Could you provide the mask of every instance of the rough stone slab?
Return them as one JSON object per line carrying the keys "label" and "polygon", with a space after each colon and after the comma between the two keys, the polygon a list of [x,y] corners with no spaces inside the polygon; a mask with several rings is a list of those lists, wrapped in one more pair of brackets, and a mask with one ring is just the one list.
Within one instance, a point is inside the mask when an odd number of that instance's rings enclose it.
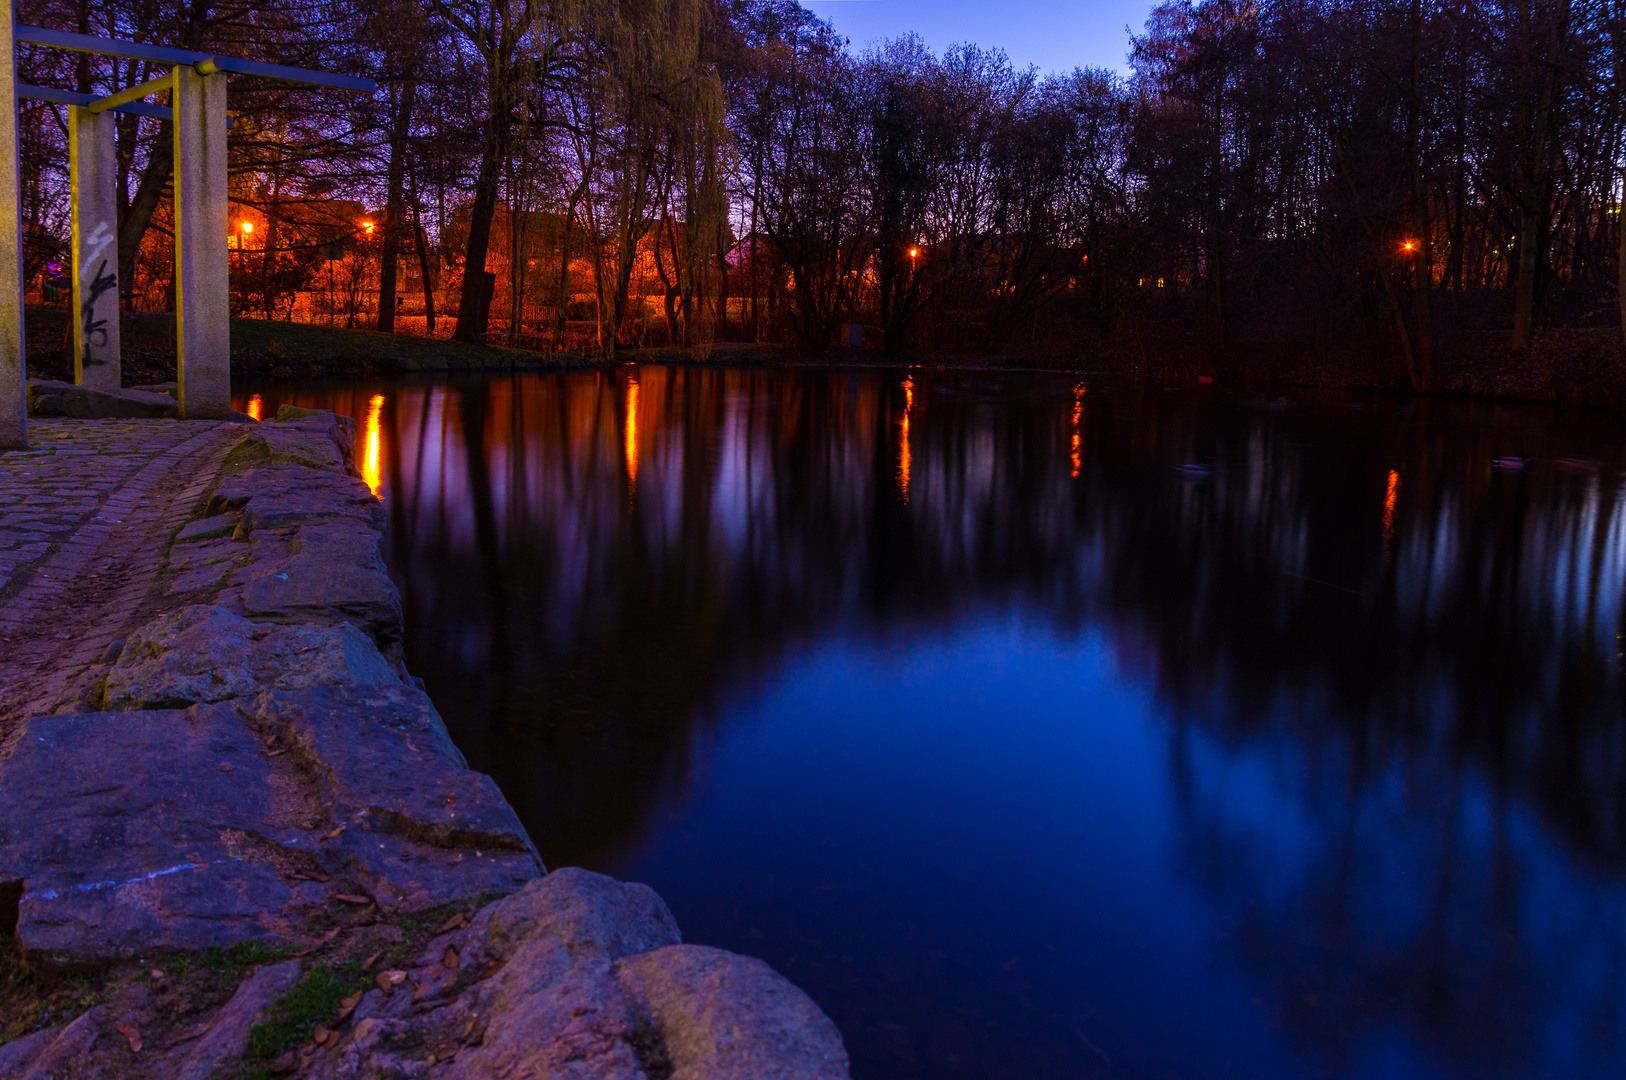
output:
{"label": "rough stone slab", "polygon": [[346,623],[335,626],[269,626],[257,624],[216,606],[191,605],[149,623],[127,638],[116,662],[106,672],[102,710],[181,708],[255,694],[264,689],[293,690],[322,685],[399,683],[399,678],[368,637]]}
{"label": "rough stone slab", "polygon": [[369,832],[396,834],[430,846],[535,853],[525,830],[490,778],[469,769],[426,695],[415,687],[397,683],[392,685],[316,687],[299,693],[267,692],[257,699],[255,718],[265,730],[283,729],[315,775],[324,801],[334,820],[351,821],[367,817]]}
{"label": "rough stone slab", "polygon": [[280,406],[273,423],[278,427],[292,427],[303,431],[324,433],[334,440],[340,451],[344,464],[345,471],[353,475],[359,475],[355,467],[354,449],[357,427],[354,418],[327,410],[309,409],[284,404]]}
{"label": "rough stone slab", "polygon": [[381,533],[351,520],[298,528],[284,549],[277,541],[256,541],[251,566],[235,573],[219,603],[252,620],[291,623],[351,623],[369,635],[392,659],[398,654],[403,632],[399,592],[386,572],[380,552]]}
{"label": "rough stone slab", "polygon": [[[524,889],[486,906],[476,915],[463,935],[469,959],[477,963],[509,960],[526,942],[541,938],[560,942],[573,953],[592,953],[613,961],[682,942],[679,928],[667,905],[654,890],[640,883],[628,883],[578,868],[564,868],[527,885]],[[429,953],[438,956],[445,946],[433,945]]]}
{"label": "rough stone slab", "polygon": [[[612,1078],[631,1080],[848,1080],[847,1057],[837,1030],[808,998],[763,963],[713,949],[681,945],[670,913],[653,891],[576,869],[566,868],[482,909],[466,927],[433,939],[412,969],[419,989],[410,996],[370,991],[355,1011],[354,1026],[336,1050],[317,1053],[308,1067],[309,1075],[326,1080],[358,1080],[363,1077],[432,1075],[465,1080],[505,1077]],[[454,967],[439,962],[449,948],[459,957]],[[427,1052],[439,1062],[427,1073]]]}
{"label": "rough stone slab", "polygon": [[203,947],[254,938],[275,939],[284,936],[276,918],[291,894],[267,864],[249,859],[222,834],[227,828],[264,836],[273,844],[288,834],[271,824],[285,814],[269,782],[272,769],[264,748],[231,705],[191,709],[37,717],[24,722],[14,754],[0,766],[0,882],[24,883],[16,932],[26,956],[46,968],[80,968],[153,950]]}
{"label": "rough stone slab", "polygon": [[190,522],[179,531],[175,539],[175,543],[182,544],[231,535],[237,524],[237,517],[232,514],[219,514]]}
{"label": "rough stone slab", "polygon": [[276,529],[344,520],[382,530],[385,520],[381,503],[359,478],[300,466],[273,465],[249,469],[224,481],[210,499],[206,513],[211,516],[231,510],[242,510],[242,524],[246,530]]}
{"label": "rough stone slab", "polygon": [[0,1046],[0,1078],[7,1080],[22,1076],[36,1058],[59,1037],[62,1032],[54,1027],[33,1032]]}
{"label": "rough stone slab", "polygon": [[522,887],[543,872],[539,859],[531,852],[485,848],[448,848],[415,843],[394,832],[369,831],[373,823],[365,816],[351,822],[340,836],[322,846],[331,863],[344,866],[383,909],[408,913],[434,908],[460,900],[506,894]]}
{"label": "rough stone slab", "polygon": [[299,961],[291,960],[261,969],[244,981],[216,1016],[207,1032],[197,1041],[171,1052],[177,1059],[173,1066],[166,1065],[163,1073],[177,1080],[206,1080],[225,1065],[241,1058],[247,1047],[250,1028],[272,1004],[298,982],[302,970]]}
{"label": "rough stone slab", "polygon": [[[57,1077],[68,1075],[67,1069],[90,1054],[100,1036],[108,1006],[102,1005],[94,1007],[61,1028],[36,1033],[0,1049],[0,1076],[8,1080],[53,1080]],[[16,1061],[8,1057],[9,1050]]]}
{"label": "rough stone slab", "polygon": [[287,465],[303,466],[342,474],[346,472],[345,461],[338,443],[329,431],[307,431],[296,424],[261,424],[240,440],[229,453],[226,462],[227,469]]}
{"label": "rough stone slab", "polygon": [[672,1070],[671,1080],[847,1080],[849,1063],[838,1029],[803,992],[759,960],[697,945],[675,945],[624,960],[617,965],[617,979],[626,998],[659,1035]]}
{"label": "rough stone slab", "polygon": [[[29,961],[46,969],[69,969],[177,949],[196,949],[250,939],[301,941],[306,918],[326,900],[326,891],[294,876],[308,867],[362,882],[384,906],[410,910],[513,891],[542,872],[529,838],[488,777],[467,770],[422,693],[399,684],[392,687],[342,687],[262,694],[249,715],[230,702],[176,710],[88,713],[34,718],[23,723],[15,752],[0,767],[0,889],[22,887],[16,934]],[[296,752],[271,755],[268,738],[284,749],[297,740]]]}
{"label": "rough stone slab", "polygon": [[177,417],[178,403],[166,395],[128,389],[116,391],[100,390],[52,380],[28,380],[28,408],[31,416],[64,416],[80,419],[133,419]]}

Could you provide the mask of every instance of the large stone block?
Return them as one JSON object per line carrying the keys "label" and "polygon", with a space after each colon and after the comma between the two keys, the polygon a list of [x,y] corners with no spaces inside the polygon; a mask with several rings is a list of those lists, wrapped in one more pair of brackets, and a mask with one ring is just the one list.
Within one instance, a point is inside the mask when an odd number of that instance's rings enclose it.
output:
{"label": "large stone block", "polygon": [[327,1080],[419,1075],[434,1061],[435,1075],[464,1080],[509,1076],[694,1080],[848,1080],[848,1061],[839,1032],[809,998],[762,962],[713,949],[679,944],[673,917],[654,891],[577,869],[565,868],[483,908],[465,927],[435,938],[411,968],[418,988],[411,996],[370,991],[357,1008],[355,1028],[336,1050],[310,1060],[310,1075]]}
{"label": "large stone block", "polygon": [[118,419],[173,418],[178,415],[178,403],[167,395],[129,389],[113,391],[80,386],[60,381],[30,379],[27,385],[28,412],[35,416],[65,416],[78,419]]}
{"label": "large stone block", "polygon": [[397,683],[401,680],[369,638],[347,623],[334,626],[281,626],[257,624],[216,606],[191,605],[145,625],[128,638],[113,665],[104,673],[103,710],[178,708],[256,694],[264,689],[295,690],[314,686],[348,684],[364,685]]}
{"label": "large stone block", "polygon": [[225,463],[227,469],[234,469],[275,465],[295,465],[341,473],[347,472],[340,446],[328,432],[302,430],[293,426],[277,424],[260,424],[237,442],[228,454]]}
{"label": "large stone block", "polygon": [[278,465],[250,469],[224,481],[211,497],[206,513],[211,516],[230,510],[242,511],[242,523],[247,530],[284,528],[334,521],[354,521],[381,530],[385,521],[382,505],[363,481],[354,477],[300,466]]}
{"label": "large stone block", "polygon": [[229,704],[194,709],[36,717],[23,723],[14,752],[0,767],[0,881],[23,884],[16,931],[25,955],[48,969],[85,966],[155,950],[193,948],[255,938],[276,939],[286,935],[277,918],[292,893],[269,865],[248,859],[222,838],[223,830],[243,830],[278,844],[294,834],[273,824],[287,816],[268,781],[273,769],[263,746]]}
{"label": "large stone block", "polygon": [[542,871],[530,840],[488,778],[466,770],[430,705],[409,687],[287,692],[187,709],[36,717],[22,723],[14,753],[0,765],[0,896],[17,896],[16,933],[29,962],[46,969],[88,967],[116,960],[253,939],[305,941],[308,919],[326,900],[326,888],[305,880],[311,873],[361,884],[381,905],[409,910],[513,891]]}
{"label": "large stone block", "polygon": [[371,527],[350,519],[296,529],[285,544],[255,540],[255,551],[249,565],[234,572],[228,588],[221,595],[219,603],[252,620],[291,623],[327,623],[348,622],[369,635],[388,656],[397,657],[403,632],[399,592],[385,570],[379,548],[382,535]]}
{"label": "large stone block", "polygon": [[354,418],[327,410],[309,409],[285,404],[280,406],[274,423],[277,428],[290,428],[309,433],[324,434],[331,438],[340,451],[346,471],[353,475],[357,475],[354,452],[357,426]]}
{"label": "large stone block", "polygon": [[658,1036],[671,1080],[847,1080],[849,1061],[838,1029],[803,992],[759,960],[700,945],[674,945],[625,960],[617,965],[617,981],[633,1009]]}
{"label": "large stone block", "polygon": [[426,695],[415,687],[397,683],[390,685],[321,687],[298,693],[268,692],[256,699],[256,720],[266,730],[285,730],[292,746],[305,758],[330,815],[337,821],[356,822],[366,818],[368,832],[394,834],[432,846],[535,853],[524,828],[489,777],[469,770]]}

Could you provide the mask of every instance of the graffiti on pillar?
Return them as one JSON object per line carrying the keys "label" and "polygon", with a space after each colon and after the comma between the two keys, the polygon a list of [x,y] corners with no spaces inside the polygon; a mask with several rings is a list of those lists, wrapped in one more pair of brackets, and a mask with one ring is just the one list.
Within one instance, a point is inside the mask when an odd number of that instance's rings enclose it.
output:
{"label": "graffiti on pillar", "polygon": [[83,276],[83,301],[81,305],[82,337],[85,347],[84,362],[94,365],[104,363],[101,358],[90,356],[91,343],[104,346],[108,343],[107,320],[95,318],[96,304],[101,296],[117,288],[117,273],[107,273],[108,261],[104,257],[92,273],[88,269],[94,259],[113,242],[116,237],[106,222],[99,222],[95,230],[85,239],[82,259],[87,271]]}

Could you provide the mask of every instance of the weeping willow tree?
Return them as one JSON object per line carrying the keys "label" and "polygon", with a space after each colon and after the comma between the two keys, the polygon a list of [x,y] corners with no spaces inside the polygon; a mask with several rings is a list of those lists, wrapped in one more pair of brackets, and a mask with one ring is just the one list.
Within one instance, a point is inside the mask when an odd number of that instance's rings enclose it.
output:
{"label": "weeping willow tree", "polygon": [[725,209],[718,162],[725,139],[723,95],[718,73],[702,57],[702,37],[710,11],[704,0],[608,0],[588,10],[586,24],[590,74],[573,84],[567,103],[569,140],[583,185],[582,222],[589,233],[598,305],[598,350],[614,355],[633,315],[629,302],[631,280],[643,245],[657,222],[682,209],[682,241],[675,252],[682,316],[681,342],[698,348],[709,342],[713,327],[701,315],[709,262]]}

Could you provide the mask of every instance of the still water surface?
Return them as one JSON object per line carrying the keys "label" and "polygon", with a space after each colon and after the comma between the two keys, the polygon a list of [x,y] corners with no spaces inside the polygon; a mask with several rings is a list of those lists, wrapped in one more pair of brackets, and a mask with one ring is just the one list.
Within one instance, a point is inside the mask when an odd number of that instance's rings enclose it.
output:
{"label": "still water surface", "polygon": [[[858,1078],[1587,1078],[1626,1075],[1626,703],[1621,674],[1626,551],[1626,430],[1602,417],[1525,407],[1242,391],[1079,376],[950,371],[625,366],[609,371],[430,381],[244,386],[236,404],[330,406],[362,422],[359,458],[390,513],[389,559],[407,608],[409,657],[474,767],[494,775],[552,866],[577,865],[654,885],[691,940],[761,956],[808,991],[842,1028]],[[1528,473],[1494,471],[1491,457],[1532,454]]]}

